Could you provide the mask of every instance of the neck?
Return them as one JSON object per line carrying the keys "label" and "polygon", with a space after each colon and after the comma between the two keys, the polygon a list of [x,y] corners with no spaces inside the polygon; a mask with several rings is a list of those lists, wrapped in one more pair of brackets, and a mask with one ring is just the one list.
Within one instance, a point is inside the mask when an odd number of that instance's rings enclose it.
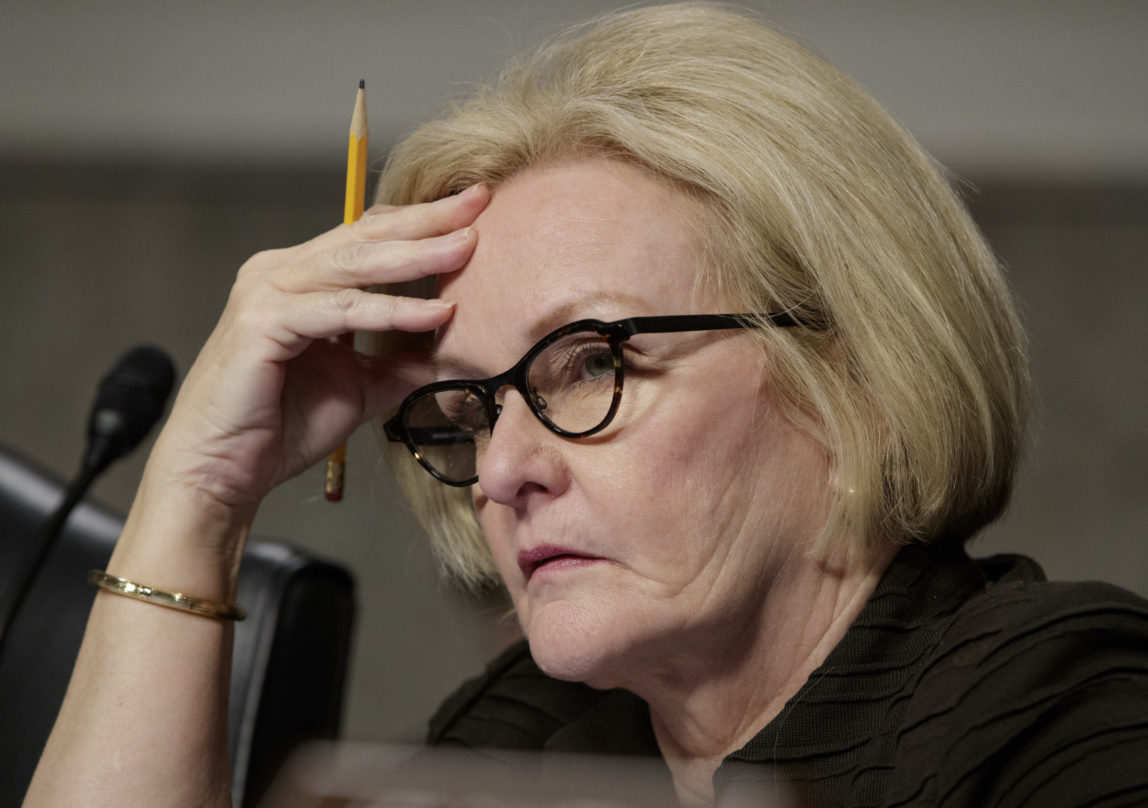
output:
{"label": "neck", "polygon": [[897,549],[885,547],[863,559],[830,560],[801,557],[771,581],[754,618],[746,624],[716,631],[705,648],[692,647],[687,657],[658,665],[648,679],[628,686],[649,704],[655,734],[661,751],[672,772],[682,806],[710,806],[713,801],[712,775],[724,757],[741,747],[775,718],[838,644],[865,605]]}

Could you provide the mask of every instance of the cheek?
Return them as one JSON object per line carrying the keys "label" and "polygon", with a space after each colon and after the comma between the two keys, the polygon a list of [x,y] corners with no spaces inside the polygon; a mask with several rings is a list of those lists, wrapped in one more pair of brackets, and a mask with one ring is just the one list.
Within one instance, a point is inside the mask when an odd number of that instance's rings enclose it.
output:
{"label": "cheek", "polygon": [[[704,397],[679,397],[672,406],[658,408],[645,413],[636,430],[631,453],[641,466],[639,474],[645,477],[652,492],[675,490],[698,494],[713,489],[723,490],[755,464],[758,446],[769,435],[761,429],[763,416],[758,401],[758,391],[752,384],[745,384],[733,389],[726,388]],[[663,495],[657,498],[668,506],[688,506],[689,502],[676,502]]]}
{"label": "cheek", "polygon": [[[594,449],[602,458],[587,457],[581,473],[573,475],[603,519],[610,518],[613,524],[606,527],[636,543],[667,548],[688,556],[704,552],[705,539],[700,533],[714,534],[739,517],[737,512],[748,502],[754,479],[755,448],[747,443],[747,432],[730,424],[746,419],[726,406],[685,406],[644,413],[646,417]],[[719,411],[725,418],[713,417]]]}
{"label": "cheek", "polygon": [[645,518],[672,533],[684,528],[694,531],[693,541],[706,546],[706,538],[747,529],[759,530],[793,510],[804,510],[810,497],[818,497],[824,481],[814,467],[823,471],[822,453],[809,435],[790,424],[750,373],[741,384],[731,383],[707,396],[652,414],[642,421],[642,436],[628,446],[630,457],[641,459],[629,465],[631,473],[611,484],[632,493],[634,503],[641,502]]}
{"label": "cheek", "polygon": [[479,523],[488,547],[494,559],[497,568],[508,588],[514,584],[516,576],[512,576],[508,573],[517,570],[516,552],[511,545],[512,526],[509,520],[513,513],[511,509],[487,501],[480,506],[476,495],[475,502]]}

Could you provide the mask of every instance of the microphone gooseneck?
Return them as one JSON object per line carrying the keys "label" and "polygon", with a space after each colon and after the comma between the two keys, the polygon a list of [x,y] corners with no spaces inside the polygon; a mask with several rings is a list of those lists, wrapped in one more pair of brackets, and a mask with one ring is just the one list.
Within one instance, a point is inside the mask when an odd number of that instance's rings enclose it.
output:
{"label": "microphone gooseneck", "polygon": [[144,345],[127,350],[101,381],[89,418],[87,444],[79,471],[67,486],[62,499],[28,549],[20,572],[16,577],[12,588],[0,602],[0,655],[9,630],[21,605],[57,540],[69,516],[98,476],[114,461],[135,449],[161,417],[175,381],[174,365],[166,353],[157,347]]}

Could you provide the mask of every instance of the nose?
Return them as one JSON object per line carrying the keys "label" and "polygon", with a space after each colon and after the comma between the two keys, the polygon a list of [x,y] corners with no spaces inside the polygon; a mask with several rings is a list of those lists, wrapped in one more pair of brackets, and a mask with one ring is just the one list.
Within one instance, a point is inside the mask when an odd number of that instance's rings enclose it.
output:
{"label": "nose", "polygon": [[510,388],[497,409],[498,416],[486,445],[479,451],[477,459],[478,482],[476,486],[478,495],[499,504],[517,508],[525,506],[532,495],[541,494],[555,496],[561,493],[569,483],[569,470],[564,459],[568,442],[552,432],[537,419],[520,393]]}

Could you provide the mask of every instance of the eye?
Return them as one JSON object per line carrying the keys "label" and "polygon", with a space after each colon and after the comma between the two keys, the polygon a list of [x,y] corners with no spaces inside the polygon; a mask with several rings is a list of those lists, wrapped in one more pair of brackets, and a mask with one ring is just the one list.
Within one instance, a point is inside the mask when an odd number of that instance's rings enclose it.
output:
{"label": "eye", "polygon": [[614,373],[613,356],[609,345],[606,341],[594,334],[579,333],[560,340],[549,346],[533,361],[529,373],[530,385],[542,396],[555,391],[612,378]]}
{"label": "eye", "polygon": [[573,355],[569,357],[569,376],[576,380],[583,381],[591,381],[604,377],[613,377],[615,371],[613,355],[607,344],[597,343],[588,343],[581,345]]}

